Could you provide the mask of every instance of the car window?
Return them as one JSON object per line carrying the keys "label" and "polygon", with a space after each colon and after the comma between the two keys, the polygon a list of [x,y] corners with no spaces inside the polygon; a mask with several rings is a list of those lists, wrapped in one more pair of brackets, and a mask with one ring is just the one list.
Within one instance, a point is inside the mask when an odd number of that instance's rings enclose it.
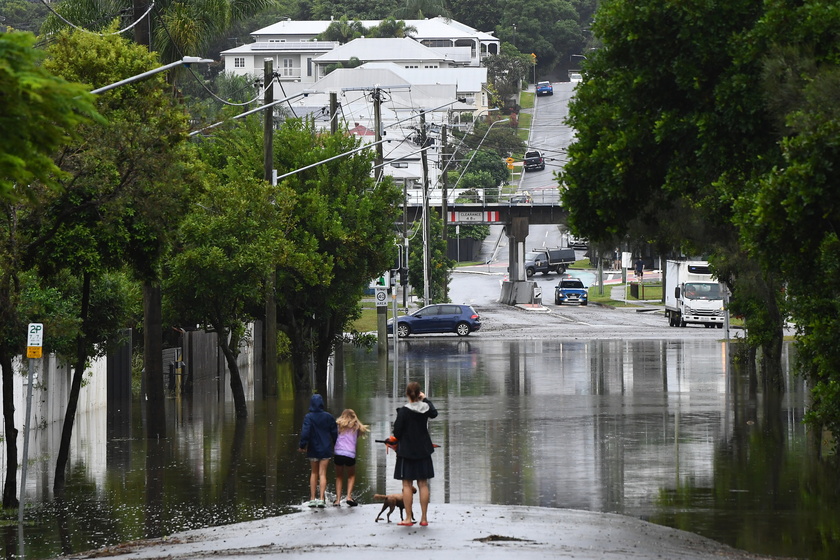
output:
{"label": "car window", "polygon": [[561,288],[576,288],[581,289],[585,287],[582,282],[578,280],[565,280],[561,282]]}
{"label": "car window", "polygon": [[421,316],[425,317],[437,315],[439,312],[438,306],[434,305],[422,308],[414,313],[415,316]]}
{"label": "car window", "polygon": [[526,158],[533,157],[538,157],[540,156],[540,152],[538,151],[527,151],[525,155]]}

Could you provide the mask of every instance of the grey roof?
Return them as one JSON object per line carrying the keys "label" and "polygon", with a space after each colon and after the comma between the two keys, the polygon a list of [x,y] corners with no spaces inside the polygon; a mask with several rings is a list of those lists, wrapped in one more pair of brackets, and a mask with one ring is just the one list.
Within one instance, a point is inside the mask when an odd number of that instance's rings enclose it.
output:
{"label": "grey roof", "polygon": [[352,58],[357,58],[362,62],[379,61],[409,62],[418,61],[432,61],[445,62],[446,58],[434,49],[425,46],[410,38],[391,39],[387,38],[359,38],[338,47],[327,53],[316,58],[315,61],[320,64],[328,63],[347,62]]}
{"label": "grey roof", "polygon": [[412,84],[456,84],[458,92],[479,92],[487,82],[487,68],[465,67],[427,69],[423,68],[406,68],[391,62],[369,62],[362,65],[362,69],[372,69],[388,70]]}

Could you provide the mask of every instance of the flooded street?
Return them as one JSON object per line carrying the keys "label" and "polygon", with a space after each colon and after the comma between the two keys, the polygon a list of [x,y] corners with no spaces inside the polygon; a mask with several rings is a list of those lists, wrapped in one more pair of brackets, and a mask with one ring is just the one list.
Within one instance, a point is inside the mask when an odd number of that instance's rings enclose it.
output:
{"label": "flooded street", "polygon": [[[432,503],[526,505],[617,513],[692,532],[756,553],[815,558],[838,558],[838,483],[835,473],[806,453],[807,437],[802,421],[806,391],[800,379],[789,379],[787,394],[780,400],[752,394],[746,374],[725,371],[724,344],[711,337],[681,340],[507,340],[477,335],[465,339],[444,335],[411,338],[401,343],[399,372],[374,351],[346,347],[344,372],[335,374],[325,403],[336,416],[347,406],[371,427],[371,435],[359,442],[356,500],[370,504],[373,493],[392,493],[400,487],[392,478],[394,455],[372,440],[387,437],[407,379],[417,380],[442,414],[430,424],[433,440],[441,446],[434,454],[436,477],[431,483]],[[136,402],[133,416],[119,436],[105,426],[105,414],[78,418],[65,503],[53,502],[51,492],[55,457],[42,452],[30,466],[24,554],[30,558],[47,558],[145,537],[168,535],[181,530],[278,515],[308,500],[308,465],[297,449],[298,433],[310,396],[249,403],[249,420],[236,423],[231,402],[220,407],[211,389],[187,401],[170,400],[169,421],[174,436],[165,442],[143,440],[141,408]],[[6,557],[20,554],[18,530],[15,526],[4,529]],[[57,442],[57,432],[47,429],[39,436]]]}

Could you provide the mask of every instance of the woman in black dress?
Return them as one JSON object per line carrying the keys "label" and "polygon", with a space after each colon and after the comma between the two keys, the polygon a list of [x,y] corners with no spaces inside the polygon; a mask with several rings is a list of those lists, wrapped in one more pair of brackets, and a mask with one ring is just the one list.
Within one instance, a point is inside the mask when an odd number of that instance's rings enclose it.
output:
{"label": "woman in black dress", "polygon": [[438,413],[433,404],[426,397],[417,382],[412,382],[407,385],[405,393],[410,402],[398,409],[393,431],[394,437],[398,440],[397,451],[397,458],[394,475],[395,479],[402,480],[402,491],[406,517],[399,525],[412,526],[413,481],[417,480],[421,510],[420,526],[428,526],[427,512],[430,496],[428,480],[434,477],[434,469],[431,455],[434,449],[428,429],[428,420],[437,417]]}

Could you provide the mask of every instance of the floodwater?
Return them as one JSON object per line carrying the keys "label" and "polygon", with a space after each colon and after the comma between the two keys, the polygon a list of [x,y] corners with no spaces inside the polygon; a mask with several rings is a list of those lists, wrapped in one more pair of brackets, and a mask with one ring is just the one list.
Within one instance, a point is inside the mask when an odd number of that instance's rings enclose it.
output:
{"label": "floodwater", "polygon": [[[808,453],[810,437],[802,423],[807,391],[801,379],[791,378],[781,399],[763,396],[746,374],[727,370],[724,345],[718,341],[598,340],[517,341],[435,336],[401,341],[398,371],[375,351],[346,347],[343,372],[334,373],[326,399],[328,409],[336,415],[349,406],[372,428],[370,436],[359,441],[356,500],[369,504],[374,493],[392,493],[400,487],[392,478],[394,455],[372,440],[387,437],[407,379],[418,381],[441,414],[429,423],[434,442],[440,445],[434,456],[436,476],[431,482],[433,503],[516,504],[618,513],[697,533],[732,546],[757,553],[824,559],[840,557],[840,483],[832,466]],[[105,426],[105,414],[79,417],[65,500],[60,504],[51,498],[54,456],[37,456],[29,468],[23,548],[17,524],[3,529],[6,557],[49,558],[136,539],[281,514],[308,500],[308,463],[297,451],[299,427],[308,406],[308,396],[249,403],[249,419],[236,423],[231,402],[219,402],[213,388],[199,389],[190,401],[171,399],[167,417],[173,437],[161,442],[144,440],[139,402],[121,430]]]}

